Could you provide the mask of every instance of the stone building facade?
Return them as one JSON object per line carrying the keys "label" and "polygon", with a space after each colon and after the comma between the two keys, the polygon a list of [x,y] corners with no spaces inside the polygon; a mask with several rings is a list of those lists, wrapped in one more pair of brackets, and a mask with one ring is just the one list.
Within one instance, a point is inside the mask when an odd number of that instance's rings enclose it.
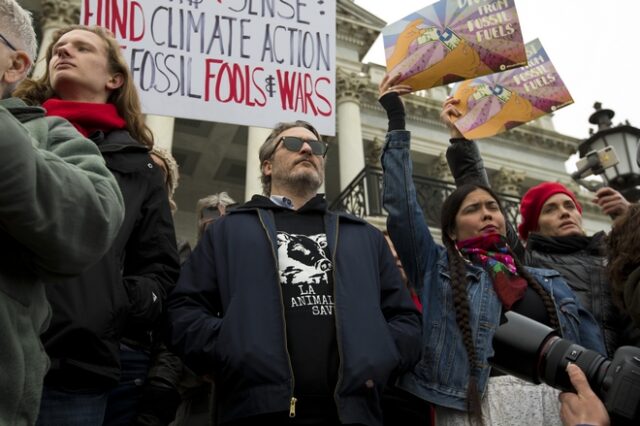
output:
{"label": "stone building facade", "polygon": [[[377,86],[385,72],[383,66],[362,62],[386,22],[355,4],[353,0],[335,0],[337,9],[336,40],[337,63],[336,94],[336,136],[327,138],[330,144],[324,192],[335,207],[349,210],[366,217],[380,227],[384,226],[384,213],[379,206],[379,156],[387,125],[385,113],[377,101]],[[175,200],[179,208],[175,218],[178,235],[195,243],[196,228],[195,207],[197,199],[213,193],[226,190],[236,201],[243,201],[260,192],[258,148],[270,130],[260,128],[148,115],[147,122],[154,132],[158,144],[171,149],[180,166],[181,177]],[[480,148],[494,188],[500,193],[512,196],[510,206],[515,207],[519,196],[530,187],[542,181],[560,181],[577,191],[584,208],[584,225],[588,233],[609,228],[610,222],[590,200],[592,195],[579,189],[565,172],[564,162],[576,151],[580,140],[555,132],[551,116],[547,116],[492,138],[481,141]],[[407,126],[412,133],[414,169],[426,196],[451,187],[451,178],[444,156],[448,143],[448,132],[439,119],[441,104],[448,94],[448,87],[440,87],[406,96]],[[55,29],[79,21],[80,0],[18,0],[22,5],[33,12],[37,21],[42,53]],[[41,73],[44,65],[38,62],[34,73]],[[512,208],[510,220],[516,220],[517,209]]]}

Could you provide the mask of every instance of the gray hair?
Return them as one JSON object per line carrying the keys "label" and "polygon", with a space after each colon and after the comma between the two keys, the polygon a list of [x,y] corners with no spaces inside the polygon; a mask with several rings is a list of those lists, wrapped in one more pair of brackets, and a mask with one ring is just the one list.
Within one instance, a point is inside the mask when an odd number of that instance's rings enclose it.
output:
{"label": "gray hair", "polygon": [[264,161],[271,159],[275,152],[275,145],[277,142],[277,137],[283,132],[291,128],[301,127],[310,130],[315,135],[318,140],[322,140],[317,130],[310,123],[300,120],[293,122],[283,122],[278,124],[271,132],[262,145],[259,150],[259,158],[261,174],[261,181],[263,193],[267,197],[271,195],[271,176],[264,175],[262,168]]}
{"label": "gray hair", "polygon": [[3,36],[7,38],[15,47],[26,52],[34,64],[37,54],[37,43],[35,31],[34,32],[31,13],[20,6],[16,0],[0,0],[0,27]]}
{"label": "gray hair", "polygon": [[231,205],[236,204],[236,201],[228,195],[228,193],[223,191],[223,192],[218,193],[207,196],[198,200],[196,205],[197,223],[198,237],[199,239],[204,231],[204,222],[202,218],[202,213],[205,208],[216,208],[220,205],[226,207]]}

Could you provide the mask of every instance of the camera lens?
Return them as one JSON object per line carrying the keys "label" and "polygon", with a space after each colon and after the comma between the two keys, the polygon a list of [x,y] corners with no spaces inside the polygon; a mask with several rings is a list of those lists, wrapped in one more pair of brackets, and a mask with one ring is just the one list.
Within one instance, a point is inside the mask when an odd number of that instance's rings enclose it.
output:
{"label": "camera lens", "polygon": [[573,363],[579,366],[585,374],[592,389],[597,390],[603,389],[603,381],[610,364],[611,363],[598,353],[566,340],[553,336],[544,346],[539,358],[538,375],[543,382],[555,388],[565,391],[575,391],[570,382],[566,369],[569,362]]}
{"label": "camera lens", "polygon": [[534,383],[540,383],[539,366],[540,355],[546,343],[557,334],[550,327],[511,311],[503,313],[502,322],[493,336],[493,343],[494,355],[489,361],[493,367],[503,372]]}
{"label": "camera lens", "polygon": [[493,341],[494,356],[490,360],[492,366],[503,372],[533,383],[545,383],[557,389],[568,391],[574,391],[565,368],[569,362],[576,364],[583,370],[592,388],[606,392],[603,386],[603,381],[609,366],[610,362],[598,353],[587,349],[570,341],[560,338],[556,330],[517,313],[510,311],[503,314],[503,321],[494,334]]}
{"label": "camera lens", "polygon": [[623,346],[617,349],[612,360],[607,360],[598,353],[559,337],[558,332],[545,325],[512,311],[503,313],[500,324],[493,337],[494,354],[489,360],[491,367],[529,382],[538,384],[543,383],[560,390],[574,392],[565,368],[569,362],[576,364],[584,372],[593,391],[604,402],[613,424],[623,426],[640,424],[640,347]]}

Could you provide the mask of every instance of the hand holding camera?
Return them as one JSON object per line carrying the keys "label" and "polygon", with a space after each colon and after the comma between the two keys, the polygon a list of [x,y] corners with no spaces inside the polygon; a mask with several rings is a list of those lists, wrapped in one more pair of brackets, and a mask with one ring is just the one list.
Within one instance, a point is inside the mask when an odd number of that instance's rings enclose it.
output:
{"label": "hand holding camera", "polygon": [[586,376],[578,366],[570,363],[566,370],[572,385],[575,389],[577,393],[569,392],[564,392],[560,394],[561,409],[560,413],[562,421],[565,426],[573,426],[583,424],[587,424],[595,426],[608,426],[610,422],[609,416],[604,405],[590,387]]}
{"label": "hand holding camera", "polygon": [[[557,331],[545,325],[512,311],[507,311],[493,338],[494,355],[489,361],[494,368],[532,383],[544,383],[555,388],[592,401],[598,399],[602,402],[614,425],[640,425],[640,348],[629,346],[623,346],[617,349],[612,359],[608,360],[600,354],[562,338]],[[593,396],[586,394],[585,387],[592,389]],[[593,403],[589,408],[596,408]],[[577,379],[578,386],[573,382]],[[574,367],[581,371],[575,371]]]}

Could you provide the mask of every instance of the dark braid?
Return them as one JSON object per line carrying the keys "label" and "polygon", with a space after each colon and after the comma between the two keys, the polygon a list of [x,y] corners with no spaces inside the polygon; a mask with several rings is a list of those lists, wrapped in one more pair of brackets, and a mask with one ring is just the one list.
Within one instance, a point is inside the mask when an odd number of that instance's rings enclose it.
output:
{"label": "dark braid", "polygon": [[513,257],[518,274],[528,282],[528,284],[542,299],[546,308],[547,312],[552,328],[559,328],[559,322],[556,309],[554,302],[549,294],[527,271],[517,258]]}
{"label": "dark braid", "polygon": [[477,378],[475,372],[479,365],[470,322],[470,307],[467,292],[466,271],[464,259],[460,256],[459,252],[455,249],[453,241],[446,236],[443,241],[448,253],[449,265],[449,270],[451,278],[451,285],[457,325],[461,333],[468,358],[469,370],[470,371],[467,389],[467,410],[471,416],[475,417],[479,424],[482,424],[482,416],[480,396],[478,389]]}
{"label": "dark braid", "polygon": [[478,379],[476,371],[483,367],[485,360],[479,360],[474,343],[470,320],[470,307],[467,290],[466,269],[465,260],[456,248],[453,238],[457,233],[457,215],[464,201],[469,194],[477,190],[481,190],[487,193],[499,204],[501,216],[505,217],[504,211],[500,205],[497,195],[487,186],[475,184],[463,184],[446,197],[443,203],[441,211],[441,224],[442,240],[447,252],[449,260],[449,270],[451,277],[451,285],[454,301],[457,325],[461,333],[468,358],[470,371],[467,389],[467,405],[470,424],[483,424],[480,395],[478,388]]}

